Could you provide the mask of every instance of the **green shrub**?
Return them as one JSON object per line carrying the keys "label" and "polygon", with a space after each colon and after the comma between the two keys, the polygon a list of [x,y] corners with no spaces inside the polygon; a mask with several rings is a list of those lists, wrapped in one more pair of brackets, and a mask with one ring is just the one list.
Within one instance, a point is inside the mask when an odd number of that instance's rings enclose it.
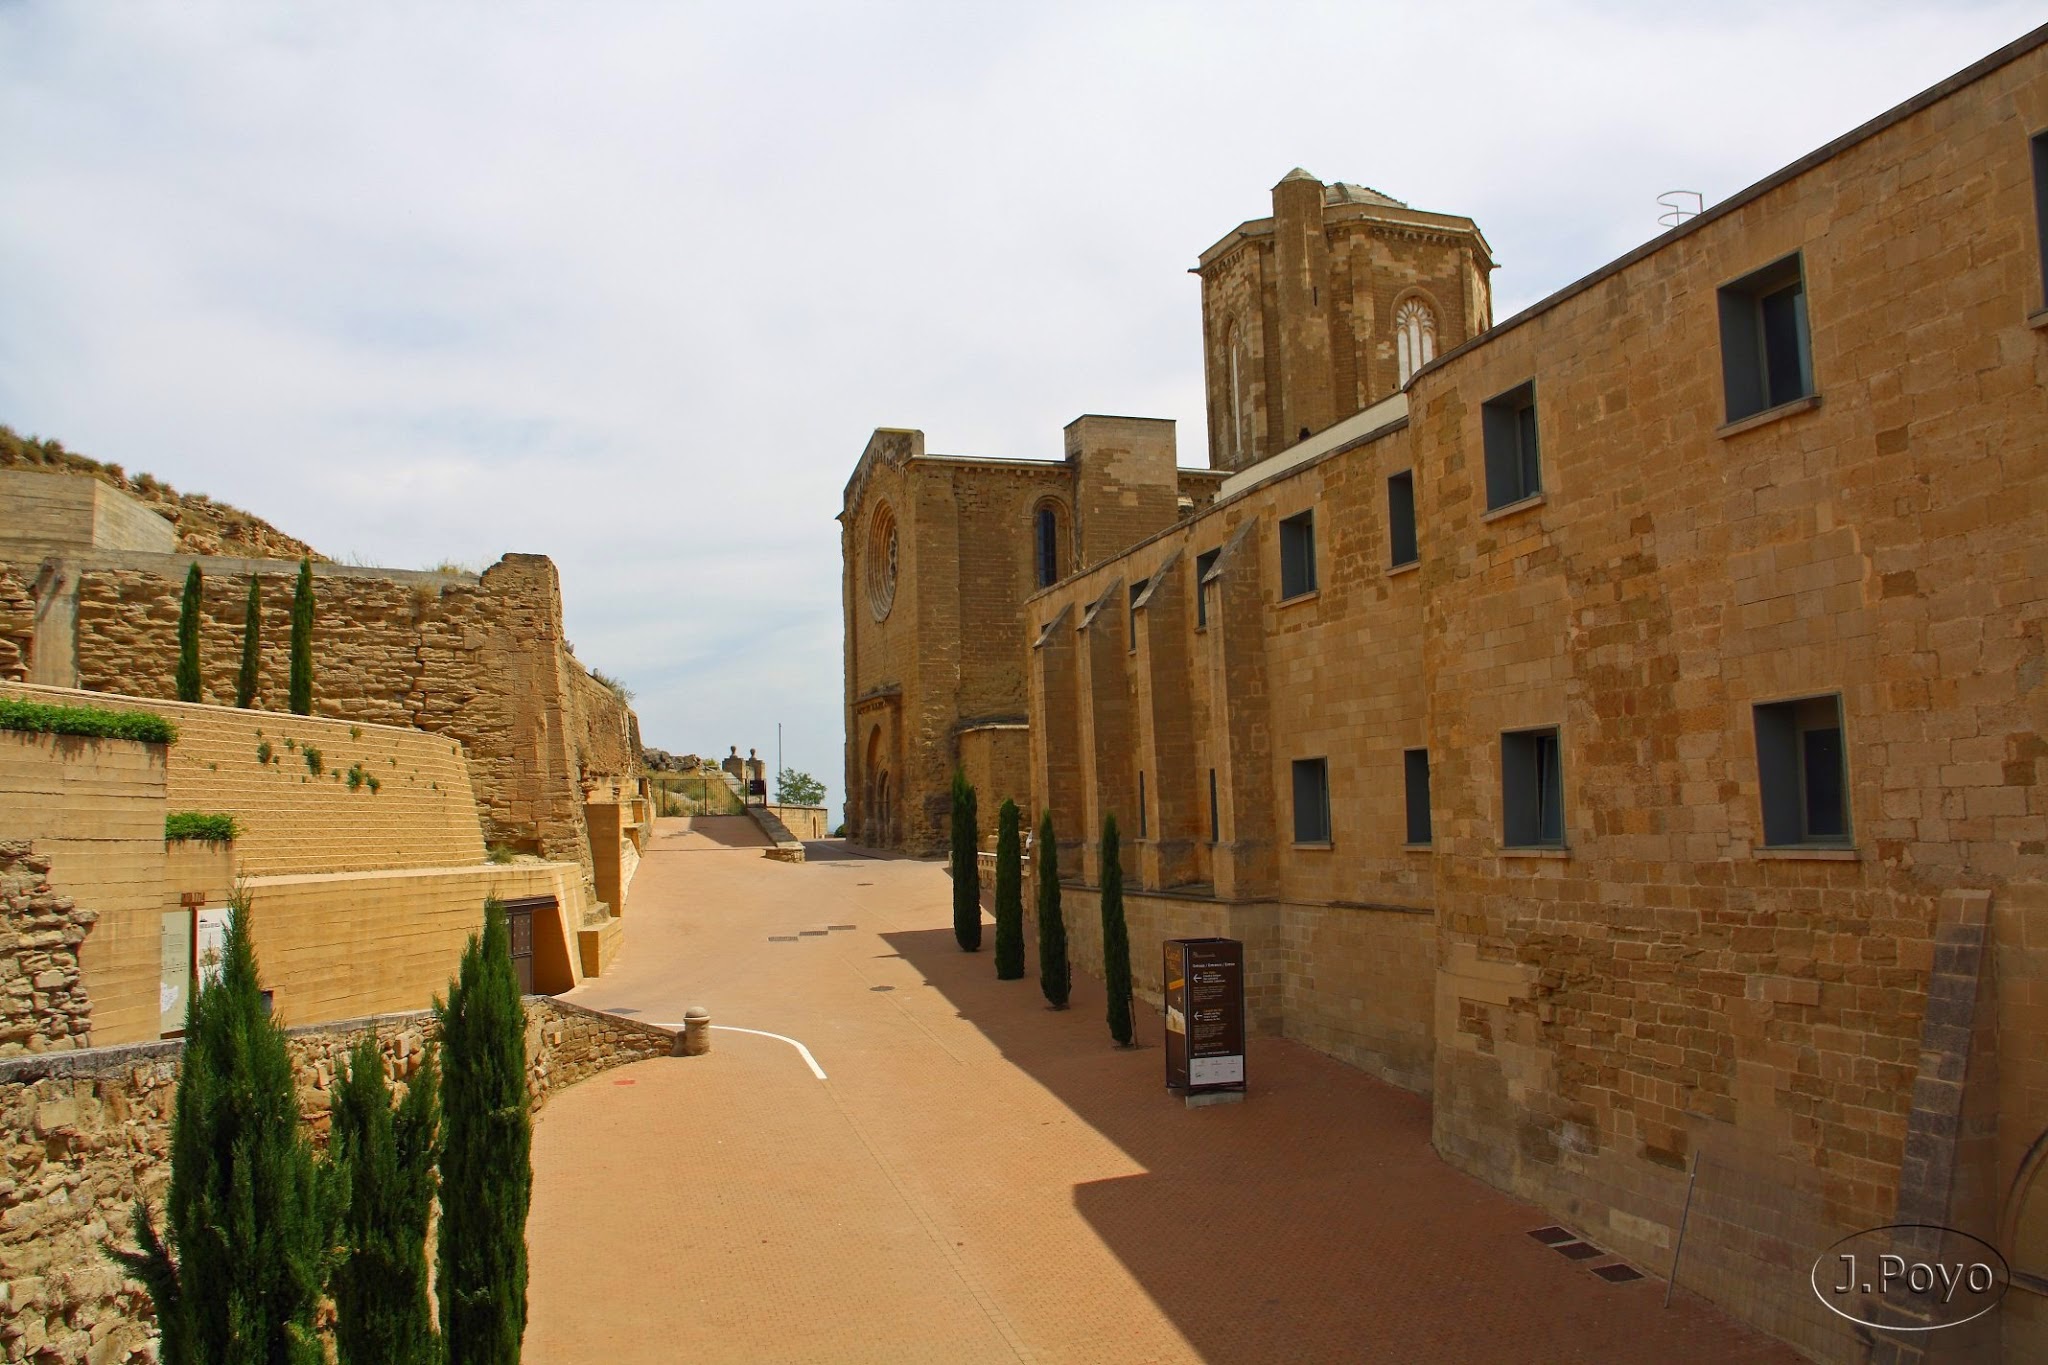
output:
{"label": "green shrub", "polygon": [[163,1365],[266,1362],[276,1365],[318,1365],[325,1359],[316,1324],[336,1237],[340,1195],[330,1169],[317,1163],[302,1126],[286,1037],[265,1007],[250,938],[249,896],[239,886],[230,899],[225,951],[214,982],[190,997],[170,1135],[170,1176],[161,1231],[142,1199],[133,1205],[131,1226],[140,1250],[106,1252],[148,1290],[161,1334]]}
{"label": "green shrub", "polygon": [[1006,798],[999,809],[994,898],[996,976],[1003,980],[1021,979],[1025,971],[1021,890],[1021,847],[1019,812],[1013,800]]}
{"label": "green shrub", "polygon": [[202,573],[196,559],[189,567],[181,601],[178,627],[179,655],[175,677],[177,697],[181,702],[196,703],[201,700],[200,639],[200,618],[202,599]]}
{"label": "green shrub", "polygon": [[[499,843],[492,843],[487,846],[487,855],[488,861],[494,864],[511,864],[515,858],[515,853],[510,847]],[[435,789],[439,788],[435,783]]]}
{"label": "green shrub", "polygon": [[311,653],[314,610],[312,575],[309,559],[302,558],[294,592],[290,644],[289,707],[296,714],[310,714],[312,709],[313,666]]}
{"label": "green shrub", "polygon": [[365,783],[367,779],[367,774],[360,762],[352,765],[346,772],[346,780],[348,788],[352,791],[359,790]]}
{"label": "green shrub", "polygon": [[260,681],[260,575],[252,574],[247,595],[242,659],[237,677],[236,706],[247,710],[255,705]]}
{"label": "green shrub", "polygon": [[1113,1038],[1120,1046],[1129,1047],[1133,1039],[1132,988],[1129,938],[1124,908],[1119,836],[1114,813],[1105,817],[1102,840],[1101,909],[1105,991],[1107,996],[1107,1023]]}
{"label": "green shrub", "polygon": [[191,841],[215,844],[231,842],[240,834],[241,828],[233,814],[183,811],[168,813],[165,820],[165,842]]}
{"label": "green shrub", "polygon": [[1037,880],[1037,910],[1041,989],[1051,1008],[1059,1010],[1067,1009],[1071,987],[1071,974],[1061,900],[1056,839],[1051,810],[1047,809],[1043,814],[1033,854],[1034,870]]}
{"label": "green shrub", "polygon": [[962,951],[975,952],[981,947],[982,929],[979,896],[978,834],[975,788],[966,781],[964,769],[956,768],[952,784],[951,850],[950,865],[952,880],[954,933]]}
{"label": "green shrub", "polygon": [[471,937],[446,1003],[434,1002],[441,1033],[443,1105],[440,1174],[442,1189],[436,1284],[439,1297],[439,1321],[450,1365],[516,1365],[527,1318],[527,1262],[525,1229],[531,1196],[531,1128],[525,1050],[525,1022],[502,905],[494,899],[486,901],[484,935]]}
{"label": "green shrub", "polygon": [[118,711],[92,706],[56,705],[0,698],[0,730],[118,739],[167,744],[176,742],[177,728],[163,716],[141,711]]}
{"label": "green shrub", "polygon": [[256,752],[260,765],[268,765],[273,761],[274,751],[270,743],[265,740],[259,742]]}
{"label": "green shrub", "polygon": [[370,775],[366,777],[367,786],[374,796],[381,788],[381,781],[374,775]]}
{"label": "green shrub", "polygon": [[344,1251],[333,1275],[334,1337],[339,1365],[439,1365],[442,1356],[431,1318],[426,1241],[435,1188],[439,1117],[438,1086],[434,1055],[430,1050],[395,1110],[376,1040],[361,1038],[332,1090],[332,1154],[347,1196],[341,1231]]}
{"label": "green shrub", "polygon": [[303,750],[303,758],[309,773],[314,776],[320,776],[323,772],[323,755],[320,749],[308,743]]}
{"label": "green shrub", "polygon": [[360,740],[363,732],[360,726],[352,724],[349,728],[349,733],[352,740]]}

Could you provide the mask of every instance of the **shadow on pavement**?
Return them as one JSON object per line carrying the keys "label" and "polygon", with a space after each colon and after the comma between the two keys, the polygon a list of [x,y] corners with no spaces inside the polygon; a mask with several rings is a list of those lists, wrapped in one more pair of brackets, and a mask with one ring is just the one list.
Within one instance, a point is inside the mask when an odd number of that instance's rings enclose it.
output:
{"label": "shadow on pavement", "polygon": [[910,855],[888,850],[875,849],[850,843],[845,839],[804,840],[806,862],[919,861]]}
{"label": "shadow on pavement", "polygon": [[1206,1361],[1341,1360],[1797,1360],[1796,1356],[1694,1303],[1659,1311],[1660,1280],[1610,1286],[1526,1236],[1552,1218],[1451,1169],[1433,1153],[1429,1102],[1290,1041],[1257,1037],[1249,1044],[1247,1101],[1192,1110],[1165,1088],[1161,1016],[1137,1005],[1137,1051],[1116,1050],[1106,1032],[1101,983],[1077,971],[1070,1011],[1048,1012],[1037,985],[1034,946],[1025,980],[994,980],[991,951],[963,954],[945,929],[882,936],[1018,1066],[1145,1169],[1145,1174],[1076,1185],[1075,1207]]}
{"label": "shadow on pavement", "polygon": [[766,836],[752,818],[744,815],[722,816],[701,815],[679,818],[668,818],[659,822],[649,850],[655,852],[700,850],[710,848],[762,848],[770,846]]}

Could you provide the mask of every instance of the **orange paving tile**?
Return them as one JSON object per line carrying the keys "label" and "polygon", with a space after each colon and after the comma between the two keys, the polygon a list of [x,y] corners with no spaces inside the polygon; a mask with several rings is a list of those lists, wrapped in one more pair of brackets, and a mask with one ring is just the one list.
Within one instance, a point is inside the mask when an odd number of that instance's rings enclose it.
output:
{"label": "orange paving tile", "polygon": [[800,1039],[829,1076],[818,1081],[793,1048],[768,1036],[718,1031],[708,1057],[654,1061],[611,1072],[556,1096],[535,1125],[528,1359],[538,1362],[792,1362],[1793,1361],[1799,1357],[1687,1296],[1663,1311],[1661,1279],[1614,1284],[1527,1237],[1553,1218],[1445,1167],[1429,1148],[1428,1102],[1285,1040],[1254,1040],[1248,1102],[1189,1111],[1163,1089],[1158,1016],[1141,1009],[1141,1050],[1110,1047],[1097,983],[1081,978],[1071,1012],[1045,1011],[1034,980],[996,982],[990,953],[961,954],[951,939],[948,878],[937,863],[841,856],[787,866],[738,845],[745,834],[704,820],[662,822],[628,900],[625,950],[614,972],[574,993],[578,1003],[669,1023],[700,1003],[717,1023]]}

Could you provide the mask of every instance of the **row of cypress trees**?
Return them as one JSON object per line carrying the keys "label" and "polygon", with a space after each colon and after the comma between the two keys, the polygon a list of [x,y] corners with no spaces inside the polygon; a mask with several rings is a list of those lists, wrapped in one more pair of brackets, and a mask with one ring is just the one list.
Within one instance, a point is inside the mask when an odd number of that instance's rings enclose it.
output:
{"label": "row of cypress trees", "polygon": [[[1123,898],[1119,834],[1113,813],[1105,819],[1102,840],[1101,910],[1108,1028],[1117,1045],[1131,1047],[1134,1034],[1130,948]],[[1037,912],[1041,988],[1052,1009],[1066,1009],[1071,991],[1071,973],[1061,901],[1056,836],[1049,809],[1042,816],[1035,846],[1038,863]],[[999,810],[994,895],[996,976],[1005,981],[1024,976],[1020,817],[1015,802],[1006,798]],[[981,941],[979,891],[977,795],[961,768],[955,771],[952,787],[951,860],[955,936],[963,951],[978,951]]]}
{"label": "row of cypress trees", "polygon": [[[340,1365],[516,1365],[526,1319],[525,1224],[531,1184],[523,1015],[501,906],[490,900],[482,936],[472,935],[445,1004],[436,999],[441,1061],[430,1051],[395,1108],[375,1040],[360,1041],[333,1090],[330,1154],[320,1162],[301,1126],[285,1034],[265,1010],[250,935],[250,897],[239,887],[232,900],[220,975],[190,1000],[171,1138],[172,1171],[162,1231],[140,1200],[131,1219],[139,1250],[108,1253],[150,1292],[162,1334],[162,1365],[319,1365],[327,1359],[317,1326],[322,1296],[332,1296],[334,1353]],[[441,1212],[437,1238],[438,1333],[428,1294],[427,1236],[437,1193]]]}
{"label": "row of cypress trees", "polygon": [[[293,714],[311,714],[313,670],[311,653],[314,610],[310,560],[302,558],[294,593],[290,645],[289,706]],[[201,701],[200,634],[202,571],[196,559],[189,567],[181,602],[178,629],[179,653],[175,676],[177,699],[183,702]],[[246,603],[242,656],[236,682],[236,705],[246,710],[255,706],[259,680],[261,619],[260,576],[252,573]]]}

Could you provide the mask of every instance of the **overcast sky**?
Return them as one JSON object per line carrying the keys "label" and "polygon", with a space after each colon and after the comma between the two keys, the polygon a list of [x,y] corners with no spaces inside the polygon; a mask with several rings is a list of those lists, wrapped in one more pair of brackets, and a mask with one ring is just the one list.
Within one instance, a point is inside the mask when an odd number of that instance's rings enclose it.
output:
{"label": "overcast sky", "polygon": [[544,551],[560,568],[577,656],[632,686],[647,743],[679,751],[775,750],[842,793],[839,496],[873,426],[919,426],[938,452],[1057,458],[1063,423],[1088,410],[1176,418],[1183,464],[1205,463],[1195,256],[1242,220],[1266,214],[1269,187],[1294,165],[1477,220],[1497,252],[1496,315],[1503,317],[1656,234],[1657,194],[1681,186],[1719,200],[2027,31],[2039,4],[1644,4],[771,4],[0,3],[0,422],[247,508],[336,558],[410,568]]}

